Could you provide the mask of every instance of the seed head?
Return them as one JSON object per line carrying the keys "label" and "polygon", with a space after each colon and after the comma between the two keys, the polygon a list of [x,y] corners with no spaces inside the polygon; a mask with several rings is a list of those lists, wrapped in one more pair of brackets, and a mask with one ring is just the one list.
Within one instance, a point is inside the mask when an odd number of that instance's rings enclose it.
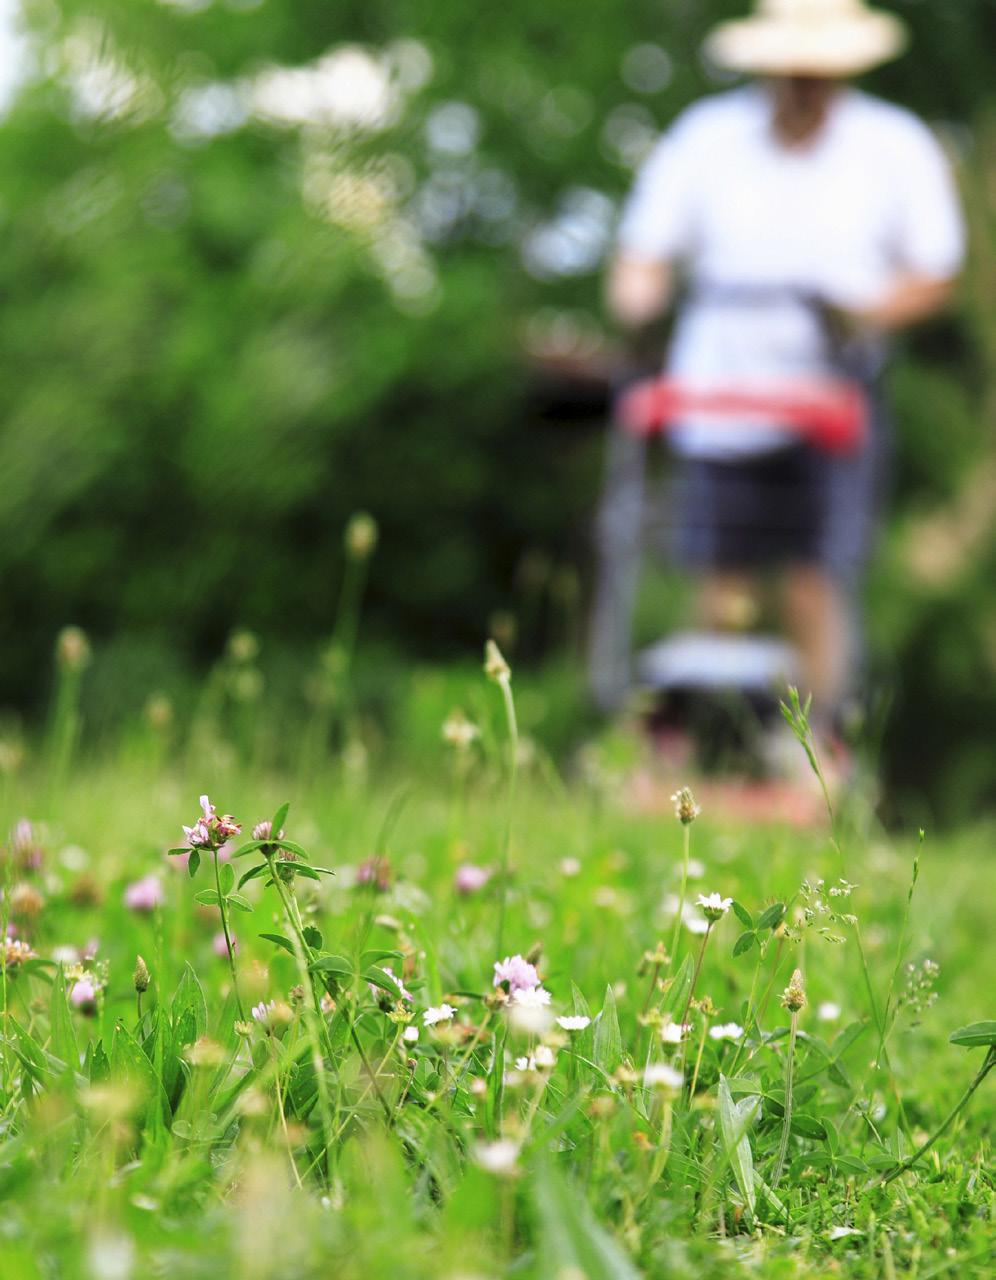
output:
{"label": "seed head", "polygon": [[700,807],[696,804],[690,788],[684,786],[671,796],[671,800],[675,807],[675,816],[683,826],[691,825],[701,812]]}
{"label": "seed head", "polygon": [[357,512],[350,519],[345,530],[344,543],[347,554],[354,560],[364,560],[370,557],[376,549],[379,531],[375,519],[367,512]]}
{"label": "seed head", "polygon": [[793,973],[789,984],[784,991],[781,997],[781,1004],[792,1013],[797,1013],[806,1005],[806,998],[801,970],[796,969]]}
{"label": "seed head", "polygon": [[509,682],[511,678],[511,671],[500,650],[493,639],[489,639],[486,644],[484,670],[487,677],[500,684]]}
{"label": "seed head", "polygon": [[149,970],[146,963],[141,955],[137,955],[136,960],[136,966],[133,978],[136,992],[140,994],[146,992],[149,987],[151,979]]}
{"label": "seed head", "polygon": [[59,633],[56,643],[56,657],[58,665],[64,670],[80,672],[89,664],[91,653],[90,644],[85,632],[77,626],[67,626]]}
{"label": "seed head", "polygon": [[240,664],[252,663],[258,655],[260,647],[259,639],[253,632],[246,629],[237,629],[229,636],[227,645],[228,655],[235,663]]}

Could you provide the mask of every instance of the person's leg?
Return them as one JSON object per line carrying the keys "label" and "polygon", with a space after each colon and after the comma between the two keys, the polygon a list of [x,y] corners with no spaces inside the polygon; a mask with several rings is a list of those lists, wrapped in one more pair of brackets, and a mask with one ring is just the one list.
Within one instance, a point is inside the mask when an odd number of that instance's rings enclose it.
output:
{"label": "person's leg", "polygon": [[822,718],[829,721],[838,709],[846,693],[852,666],[852,629],[846,593],[832,573],[818,563],[790,565],[785,571],[782,582],[782,606],[784,625],[800,656],[806,685],[803,694],[812,693],[815,708]]}
{"label": "person's leg", "polygon": [[738,632],[751,630],[756,625],[761,611],[760,588],[755,576],[744,570],[725,568],[713,568],[704,573],[697,585],[697,623],[705,630],[729,631]]}

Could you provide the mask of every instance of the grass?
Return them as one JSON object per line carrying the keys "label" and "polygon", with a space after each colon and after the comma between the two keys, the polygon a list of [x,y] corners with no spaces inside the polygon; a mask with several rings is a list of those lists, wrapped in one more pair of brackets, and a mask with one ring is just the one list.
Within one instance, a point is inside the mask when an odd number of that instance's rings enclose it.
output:
{"label": "grass", "polygon": [[[567,780],[525,735],[513,788],[507,726],[516,723],[505,692],[475,675],[457,692],[482,732],[463,747],[444,744],[433,698],[415,697],[407,742],[281,767],[253,740],[253,716],[227,719],[222,703],[168,750],[155,730],[138,726],[120,749],[81,757],[72,696],[51,729],[46,750],[2,784],[0,830],[29,817],[42,865],[26,867],[26,847],[7,848],[4,910],[38,957],[3,967],[0,1158],[2,1278],[253,1277],[529,1277],[536,1280],[645,1276],[987,1276],[992,1256],[991,1080],[910,1169],[896,1171],[943,1123],[987,1057],[984,1028],[972,1048],[948,1042],[952,1031],[992,1014],[992,828],[889,838],[861,806],[843,806],[836,829],[808,833],[723,822],[707,811],[689,824],[630,812],[604,753]],[[257,846],[216,868],[209,848],[194,879],[164,850],[181,843],[203,792],[244,825],[232,847]],[[492,981],[494,961],[517,953],[534,963],[554,1014],[591,1022],[571,1031],[510,1007]],[[690,905],[700,892],[734,900],[704,934],[680,924],[665,905],[684,891]],[[240,1025],[218,896],[239,942],[233,961],[244,1006],[274,1005]],[[144,912],[124,905],[126,887],[152,873],[163,886],[160,904]],[[250,840],[254,823],[275,815],[293,850]],[[482,888],[458,893],[454,874],[468,862],[493,872]],[[780,1002],[798,969],[806,1002],[795,1012]],[[94,1008],[73,1002],[79,982],[93,985]],[[134,989],[138,955],[150,973],[146,991]],[[427,1026],[425,1012],[447,1004],[456,1012]],[[670,1036],[686,1010],[690,1032],[677,1043]]]}

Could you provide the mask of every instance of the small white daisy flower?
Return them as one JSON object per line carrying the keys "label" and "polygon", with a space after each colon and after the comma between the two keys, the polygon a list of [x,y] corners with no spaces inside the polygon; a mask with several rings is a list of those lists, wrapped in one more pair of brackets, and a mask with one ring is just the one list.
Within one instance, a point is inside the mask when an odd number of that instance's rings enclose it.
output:
{"label": "small white daisy flower", "polygon": [[423,1021],[426,1026],[431,1027],[441,1022],[451,1020],[457,1012],[456,1008],[445,1002],[437,1007],[431,1007],[425,1010],[423,1014]]}
{"label": "small white daisy flower", "polygon": [[689,1024],[679,1024],[670,1020],[662,1026],[660,1032],[660,1037],[663,1042],[667,1044],[679,1044],[683,1042],[690,1028]]}
{"label": "small white daisy flower", "polygon": [[677,1092],[681,1089],[683,1082],[683,1074],[666,1063],[652,1063],[647,1065],[644,1074],[644,1086],[648,1088],[656,1088],[666,1092]]}
{"label": "small white daisy flower", "polygon": [[509,1177],[516,1173],[519,1148],[515,1142],[509,1139],[499,1139],[493,1142],[477,1144],[473,1152],[475,1161],[480,1167],[497,1176]]}
{"label": "small white daisy flower", "polygon": [[511,1003],[517,1006],[528,1008],[548,1006],[551,1001],[551,993],[541,986],[537,985],[530,988],[514,990]]}
{"label": "small white daisy flower", "polygon": [[712,1026],[709,1030],[709,1037],[714,1040],[719,1041],[729,1040],[732,1041],[738,1040],[742,1037],[744,1030],[741,1026],[734,1022],[724,1024],[717,1024]]}
{"label": "small white daisy flower", "polygon": [[719,893],[714,892],[708,895],[698,894],[697,905],[710,923],[714,923],[723,917],[729,909],[732,903],[732,897],[723,898]]}

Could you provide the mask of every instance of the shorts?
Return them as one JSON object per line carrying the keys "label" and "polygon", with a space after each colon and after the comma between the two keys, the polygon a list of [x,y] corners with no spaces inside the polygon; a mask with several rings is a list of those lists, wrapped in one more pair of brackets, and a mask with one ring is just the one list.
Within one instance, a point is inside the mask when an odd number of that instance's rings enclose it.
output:
{"label": "shorts", "polygon": [[856,584],[869,557],[884,496],[887,435],[881,413],[875,413],[868,445],[856,455],[828,454],[805,444],[794,444],[774,452],[732,460],[681,458],[674,474],[675,549],[678,562],[693,568],[746,569],[778,568],[790,564],[817,564],[848,585]]}

